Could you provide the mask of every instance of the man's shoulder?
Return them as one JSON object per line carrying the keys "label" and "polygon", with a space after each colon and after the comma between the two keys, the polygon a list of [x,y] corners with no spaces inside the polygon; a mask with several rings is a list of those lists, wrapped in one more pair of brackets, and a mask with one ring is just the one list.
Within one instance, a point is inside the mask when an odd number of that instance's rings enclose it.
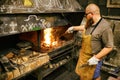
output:
{"label": "man's shoulder", "polygon": [[112,30],[110,23],[111,22],[109,22],[105,19],[103,18],[98,26],[98,29],[97,30],[102,33],[105,31],[110,30]]}
{"label": "man's shoulder", "polygon": [[111,28],[111,23],[107,21],[107,20],[103,18],[100,24],[101,28],[106,29]]}
{"label": "man's shoulder", "polygon": [[105,19],[103,18],[101,22],[103,24],[106,26],[110,26],[110,22],[109,22]]}

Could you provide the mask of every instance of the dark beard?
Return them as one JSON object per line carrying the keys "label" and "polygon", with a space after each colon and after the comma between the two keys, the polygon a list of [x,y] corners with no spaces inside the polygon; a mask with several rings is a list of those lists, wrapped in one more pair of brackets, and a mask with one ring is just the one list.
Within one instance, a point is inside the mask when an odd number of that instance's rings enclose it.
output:
{"label": "dark beard", "polygon": [[93,22],[93,21],[92,17],[91,19],[87,20],[85,27],[86,29],[91,26],[92,26]]}

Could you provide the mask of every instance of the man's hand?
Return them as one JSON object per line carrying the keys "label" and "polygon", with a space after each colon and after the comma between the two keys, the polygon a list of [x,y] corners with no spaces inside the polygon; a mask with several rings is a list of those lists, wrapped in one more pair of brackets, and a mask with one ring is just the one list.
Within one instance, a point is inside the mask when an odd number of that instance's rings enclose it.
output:
{"label": "man's hand", "polygon": [[74,29],[73,31],[73,27],[69,27],[66,32],[69,33],[73,33]]}
{"label": "man's hand", "polygon": [[100,60],[98,59],[94,56],[87,61],[89,65],[97,65]]}

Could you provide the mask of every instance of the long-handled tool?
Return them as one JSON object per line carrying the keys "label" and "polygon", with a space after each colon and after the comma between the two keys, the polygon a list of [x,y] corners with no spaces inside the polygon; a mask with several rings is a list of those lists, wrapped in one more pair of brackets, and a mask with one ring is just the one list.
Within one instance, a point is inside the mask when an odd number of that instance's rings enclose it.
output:
{"label": "long-handled tool", "polygon": [[82,65],[78,68],[82,68],[88,66],[89,66],[89,64],[87,63]]}

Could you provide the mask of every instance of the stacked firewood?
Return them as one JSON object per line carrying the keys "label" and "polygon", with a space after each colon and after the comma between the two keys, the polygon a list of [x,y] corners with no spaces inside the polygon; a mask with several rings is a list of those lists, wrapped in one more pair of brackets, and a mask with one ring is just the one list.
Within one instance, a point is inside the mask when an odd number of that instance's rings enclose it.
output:
{"label": "stacked firewood", "polygon": [[41,53],[33,51],[25,51],[25,52],[24,54],[16,55],[15,54],[11,52],[6,55],[2,56],[1,55],[0,62],[0,80],[9,80],[20,77],[21,76],[35,70],[36,69],[40,67],[44,64],[48,62],[49,60],[49,55],[48,57],[47,53]]}

